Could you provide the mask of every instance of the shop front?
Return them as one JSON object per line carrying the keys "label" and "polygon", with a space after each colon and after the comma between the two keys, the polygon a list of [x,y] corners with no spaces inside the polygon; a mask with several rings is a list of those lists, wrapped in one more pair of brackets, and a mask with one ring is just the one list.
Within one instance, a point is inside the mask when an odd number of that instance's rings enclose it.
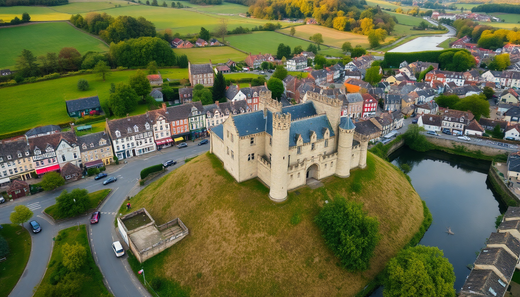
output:
{"label": "shop front", "polygon": [[174,144],[178,144],[186,141],[190,139],[190,132],[185,132],[187,133],[183,133],[172,136],[174,143]]}
{"label": "shop front", "polygon": [[60,169],[60,168],[59,164],[55,164],[47,167],[39,168],[36,169],[36,174],[39,175],[39,176],[49,172],[55,171],[59,171]]}
{"label": "shop front", "polygon": [[199,129],[190,131],[191,139],[194,140],[198,138],[205,137],[209,136],[207,131],[206,128],[201,128],[203,129]]}
{"label": "shop front", "polygon": [[174,140],[171,140],[173,139],[169,137],[167,138],[161,139],[156,141],[156,145],[158,150],[162,149],[163,148],[169,147],[173,145]]}

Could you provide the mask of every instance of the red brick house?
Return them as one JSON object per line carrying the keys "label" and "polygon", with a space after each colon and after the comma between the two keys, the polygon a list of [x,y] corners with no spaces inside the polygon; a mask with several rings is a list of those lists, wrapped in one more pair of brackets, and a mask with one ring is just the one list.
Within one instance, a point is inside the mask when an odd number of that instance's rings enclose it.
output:
{"label": "red brick house", "polygon": [[153,75],[148,75],[147,78],[149,81],[151,86],[161,86],[163,84],[163,80],[161,75],[159,74],[151,74]]}
{"label": "red brick house", "polygon": [[13,180],[7,192],[10,198],[14,199],[19,198],[30,195],[30,187],[26,182],[19,180]]}
{"label": "red brick house", "polygon": [[208,42],[207,42],[204,40],[200,38],[199,37],[196,41],[196,46],[199,47],[204,47],[208,46]]}
{"label": "red brick house", "polygon": [[257,55],[253,55],[249,54],[247,58],[246,56],[245,62],[248,66],[254,69],[260,68],[262,63],[265,62],[270,62],[272,63],[276,60],[274,58],[271,54],[267,54],[263,55],[260,53]]}
{"label": "red brick house", "polygon": [[367,93],[363,93],[365,94],[361,94],[363,98],[363,108],[362,117],[365,118],[371,117],[376,115],[378,101],[371,95]]}

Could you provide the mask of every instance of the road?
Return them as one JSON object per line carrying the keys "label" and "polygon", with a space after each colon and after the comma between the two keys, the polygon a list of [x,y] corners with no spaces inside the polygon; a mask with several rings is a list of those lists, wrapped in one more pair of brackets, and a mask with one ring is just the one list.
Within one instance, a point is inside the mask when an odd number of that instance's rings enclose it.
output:
{"label": "road", "polygon": [[[79,224],[86,224],[91,241],[92,252],[104,276],[109,289],[115,296],[150,296],[146,290],[131,271],[125,256],[121,258],[116,258],[111,248],[111,243],[119,239],[114,223],[115,217],[120,206],[127,197],[134,186],[138,185],[140,171],[144,168],[161,163],[170,159],[175,160],[179,163],[167,170],[173,170],[184,163],[184,159],[198,155],[209,150],[209,145],[197,146],[197,143],[188,143],[188,148],[179,149],[175,147],[169,148],[140,157],[128,159],[128,163],[117,165],[115,170],[109,169],[109,176],[116,176],[118,181],[103,187],[102,181],[94,181],[93,177],[65,185],[56,190],[18,199],[13,202],[4,203],[0,207],[0,224],[8,224],[10,215],[15,205],[27,205],[34,213],[32,220],[37,220],[42,228],[42,232],[35,234],[31,234],[32,242],[31,255],[25,270],[17,284],[9,296],[32,296],[35,287],[39,284],[45,273],[52,251],[53,239],[60,230]],[[84,216],[61,223],[55,224],[41,212],[47,207],[56,203],[55,198],[64,190],[70,191],[77,188],[87,189],[90,193],[108,187],[112,188],[112,192],[100,208],[102,215],[99,223],[95,225],[89,225],[89,216]],[[29,229],[27,223],[23,225]]]}

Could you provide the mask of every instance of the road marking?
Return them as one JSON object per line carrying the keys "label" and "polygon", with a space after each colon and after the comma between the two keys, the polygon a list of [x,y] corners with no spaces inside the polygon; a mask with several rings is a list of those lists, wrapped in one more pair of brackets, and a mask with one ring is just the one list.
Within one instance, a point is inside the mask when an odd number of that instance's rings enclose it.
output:
{"label": "road marking", "polygon": [[28,204],[27,207],[32,211],[36,210],[41,208],[41,206],[39,202],[33,202],[35,203]]}
{"label": "road marking", "polygon": [[42,218],[43,219],[52,225],[55,225],[55,223],[51,221],[44,216],[37,215],[38,218]]}

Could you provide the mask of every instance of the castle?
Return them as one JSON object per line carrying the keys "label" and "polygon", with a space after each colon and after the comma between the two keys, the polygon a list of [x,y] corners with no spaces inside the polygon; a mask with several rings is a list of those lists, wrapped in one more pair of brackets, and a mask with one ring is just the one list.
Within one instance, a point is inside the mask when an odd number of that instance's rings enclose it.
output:
{"label": "castle", "polygon": [[277,202],[285,201],[288,191],[306,184],[308,178],[321,179],[333,175],[345,178],[350,176],[350,170],[357,167],[365,169],[370,131],[366,132],[362,129],[357,129],[349,117],[341,117],[342,101],[312,92],[306,93],[307,101],[302,104],[284,107],[278,101],[271,99],[271,91],[262,91],[260,95],[259,111],[231,116],[222,124],[211,129],[210,152],[216,155],[223,163],[226,170],[239,182],[257,177],[270,188],[270,199]]}

